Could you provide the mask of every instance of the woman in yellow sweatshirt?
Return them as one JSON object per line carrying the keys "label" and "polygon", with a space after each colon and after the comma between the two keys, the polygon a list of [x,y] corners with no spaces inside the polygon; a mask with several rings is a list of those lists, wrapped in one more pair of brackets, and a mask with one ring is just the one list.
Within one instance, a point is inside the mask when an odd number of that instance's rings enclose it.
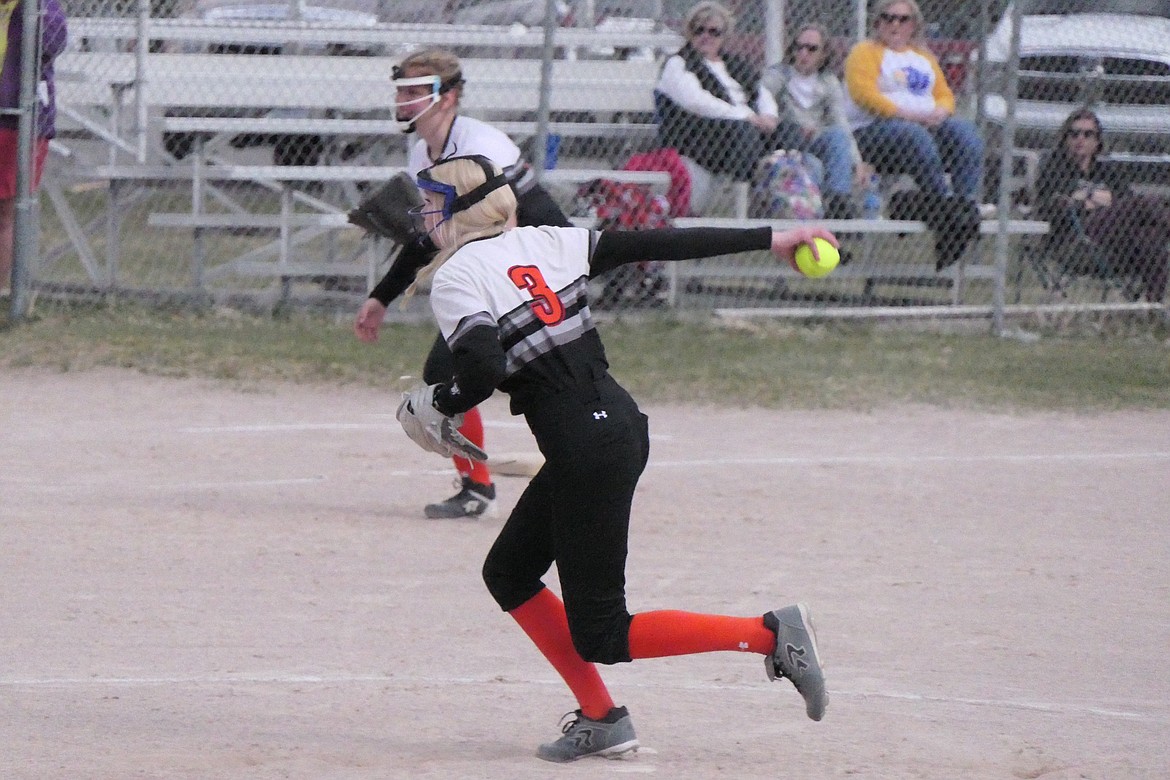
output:
{"label": "woman in yellow sweatshirt", "polygon": [[[845,63],[844,72],[849,100],[848,113],[862,157],[884,173],[908,173],[923,192],[939,195],[955,195],[971,201],[978,201],[983,173],[984,145],[973,123],[954,116],[955,100],[935,56],[929,50],[922,39],[923,18],[916,0],[882,0],[876,4],[872,37],[855,45]],[[951,172],[951,187],[944,175]]]}

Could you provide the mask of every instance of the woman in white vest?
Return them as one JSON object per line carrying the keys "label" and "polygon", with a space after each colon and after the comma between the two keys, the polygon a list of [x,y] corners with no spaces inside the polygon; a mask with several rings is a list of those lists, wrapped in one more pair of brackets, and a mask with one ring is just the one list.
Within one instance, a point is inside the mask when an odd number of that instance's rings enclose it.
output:
{"label": "woman in white vest", "polygon": [[667,59],[655,91],[660,146],[672,148],[712,173],[727,175],[739,182],[750,181],[760,158],[776,147],[773,134],[779,120],[775,97],[761,84],[759,70],[745,59],[724,52],[724,45],[732,30],[734,20],[730,11],[720,3],[704,0],[688,10],[684,23],[687,40],[679,52]]}

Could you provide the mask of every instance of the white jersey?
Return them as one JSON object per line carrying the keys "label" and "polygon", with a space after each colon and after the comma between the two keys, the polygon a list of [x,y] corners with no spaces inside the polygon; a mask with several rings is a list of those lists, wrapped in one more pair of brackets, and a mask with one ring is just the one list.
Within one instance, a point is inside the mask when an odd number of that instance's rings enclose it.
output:
{"label": "white jersey", "polygon": [[[937,106],[934,90],[939,75],[931,59],[911,48],[900,52],[883,47],[875,88],[899,109],[917,113],[927,113],[934,110]],[[877,118],[858,105],[848,96],[847,113],[851,123],[855,129],[872,123]]]}
{"label": "white jersey", "polygon": [[[434,275],[430,303],[444,338],[453,348],[463,334],[480,325],[496,328],[506,357],[505,378],[511,377],[534,360],[558,348],[565,348],[595,329],[586,297],[594,232],[584,228],[517,227],[493,238],[469,242],[457,251]],[[515,258],[540,258],[536,263],[517,262]]]}
{"label": "white jersey", "polygon": [[[486,123],[473,118],[457,115],[454,119],[444,147],[438,159],[454,156],[482,155],[506,171],[520,161],[520,149],[505,133]],[[436,161],[429,157],[426,141],[420,138],[412,147],[408,156],[407,166],[409,175],[414,179],[420,171],[433,165]]]}

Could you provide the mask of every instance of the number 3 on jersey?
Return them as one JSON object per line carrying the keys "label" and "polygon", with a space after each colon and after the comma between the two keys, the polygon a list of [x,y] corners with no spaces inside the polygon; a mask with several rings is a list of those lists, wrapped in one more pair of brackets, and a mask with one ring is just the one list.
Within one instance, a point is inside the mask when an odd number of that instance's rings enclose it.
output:
{"label": "number 3 on jersey", "polygon": [[529,291],[533,298],[531,305],[534,314],[542,322],[547,325],[555,325],[563,320],[565,312],[563,304],[555,292],[547,285],[539,268],[535,266],[513,266],[508,272],[509,279],[519,288]]}

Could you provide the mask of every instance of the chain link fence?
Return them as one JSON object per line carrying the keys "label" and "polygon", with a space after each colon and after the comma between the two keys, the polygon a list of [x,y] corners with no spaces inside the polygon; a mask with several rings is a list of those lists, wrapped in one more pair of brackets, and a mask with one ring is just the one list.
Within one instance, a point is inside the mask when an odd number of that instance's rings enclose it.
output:
{"label": "chain link fence", "polygon": [[[452,1],[328,0],[272,4],[246,0],[67,1],[68,45],[56,60],[57,130],[42,183],[39,250],[29,262],[30,287],[41,306],[123,297],[199,304],[357,306],[390,265],[396,248],[364,236],[344,219],[365,193],[405,165],[409,141],[395,121],[392,67],[413,51],[440,46],[460,56],[465,80],[460,113],[489,122],[510,135],[565,213],[578,223],[630,230],[663,225],[826,222],[842,238],[843,264],[827,279],[808,280],[762,256],[630,266],[594,283],[596,307],[618,311],[660,309],[730,312],[743,316],[990,316],[999,325],[1017,310],[1158,310],[1165,296],[1168,222],[1165,189],[1170,162],[1170,0],[1033,0],[1029,2],[740,0],[721,5],[665,0]],[[1082,169],[1066,120],[1085,107],[1099,120],[1098,154]]]}

